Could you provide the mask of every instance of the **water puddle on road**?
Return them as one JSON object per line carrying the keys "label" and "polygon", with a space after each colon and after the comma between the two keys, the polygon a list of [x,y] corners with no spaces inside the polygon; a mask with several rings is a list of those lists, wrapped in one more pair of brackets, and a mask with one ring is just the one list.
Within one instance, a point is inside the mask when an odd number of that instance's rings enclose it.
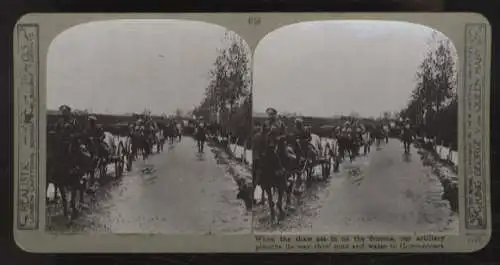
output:
{"label": "water puddle on road", "polygon": [[[208,147],[203,154],[197,154],[196,150],[191,145],[187,144],[183,146],[179,145],[175,151],[153,156],[145,161],[139,160],[134,163],[132,172],[126,172],[123,177],[101,187],[93,194],[86,196],[87,208],[83,209],[77,219],[70,223],[60,214],[50,214],[47,227],[49,231],[64,233],[80,233],[84,232],[101,233],[139,233],[194,234],[249,233],[251,229],[252,212],[247,210],[241,200],[237,199],[238,190],[232,177],[216,163]],[[57,205],[53,207],[54,211],[60,211]]]}
{"label": "water puddle on road", "polygon": [[255,206],[253,226],[255,231],[266,232],[332,233],[363,232],[369,233],[396,230],[400,232],[457,232],[457,219],[449,209],[449,205],[441,197],[442,188],[440,184],[421,163],[420,158],[417,154],[399,156],[399,152],[383,149],[373,152],[370,157],[360,157],[352,163],[348,162],[341,164],[340,173],[334,174],[325,182],[316,182],[302,194],[293,200],[291,209],[287,210],[285,219],[278,224],[271,225],[269,208],[267,204]]}
{"label": "water puddle on road", "polygon": [[[291,202],[288,208],[284,209],[286,213],[284,219],[277,224],[271,224],[269,207],[266,199],[265,203],[256,205],[253,210],[253,227],[254,231],[263,232],[283,232],[306,231],[311,230],[311,220],[317,217],[321,209],[325,203],[325,199],[329,197],[329,187],[332,185],[336,186],[339,183],[346,179],[347,171],[340,169],[339,173],[334,173],[326,181],[320,181],[315,173],[316,178],[309,183],[307,188],[301,193],[296,193],[292,194]],[[275,199],[276,201],[277,195],[276,194]],[[260,202],[260,197],[258,199]]]}

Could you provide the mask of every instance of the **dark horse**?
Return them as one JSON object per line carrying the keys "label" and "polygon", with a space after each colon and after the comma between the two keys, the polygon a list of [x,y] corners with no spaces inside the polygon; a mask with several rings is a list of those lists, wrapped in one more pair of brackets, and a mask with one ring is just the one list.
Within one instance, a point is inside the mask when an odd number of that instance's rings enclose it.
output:
{"label": "dark horse", "polygon": [[410,147],[413,137],[413,135],[411,129],[407,127],[403,127],[401,136],[404,148],[404,153],[406,154],[410,153]]}
{"label": "dark horse", "polygon": [[342,133],[338,136],[337,140],[338,146],[338,157],[340,161],[341,162],[344,158],[346,154],[347,153],[351,159],[351,162],[353,157],[351,152],[352,150],[352,146],[351,148],[352,142],[350,135],[346,133]]}
{"label": "dark horse", "polygon": [[64,216],[68,217],[69,211],[66,196],[68,192],[70,193],[71,219],[73,219],[77,216],[78,212],[76,205],[76,196],[79,192],[79,202],[83,204],[83,195],[86,185],[82,181],[82,177],[92,168],[93,162],[90,154],[81,148],[80,141],[76,139],[64,140],[60,136],[50,131],[47,138],[47,189],[49,183],[53,183],[55,190],[55,194],[57,197],[57,191],[60,190]]}
{"label": "dark horse", "polygon": [[172,144],[174,143],[174,140],[177,136],[177,128],[176,128],[174,123],[168,123],[165,128],[164,132],[164,136],[167,140],[168,138],[169,143]]}
{"label": "dark horse", "polygon": [[[289,174],[286,169],[286,165],[284,163],[283,156],[279,153],[283,149],[278,147],[280,141],[263,133],[262,133],[257,136],[261,144],[266,144],[260,147],[259,157],[255,162],[254,186],[257,185],[261,186],[267,197],[270,209],[271,218],[271,222],[274,222],[276,214],[273,190],[276,190],[278,194],[278,199],[276,203],[279,213],[279,220],[283,220],[285,213],[283,207],[283,199],[285,192],[289,191],[287,183]],[[287,205],[289,202],[289,196],[287,196]]]}
{"label": "dark horse", "polygon": [[201,153],[203,152],[206,139],[206,128],[199,125],[195,128],[194,137],[196,140],[197,144],[198,152]]}

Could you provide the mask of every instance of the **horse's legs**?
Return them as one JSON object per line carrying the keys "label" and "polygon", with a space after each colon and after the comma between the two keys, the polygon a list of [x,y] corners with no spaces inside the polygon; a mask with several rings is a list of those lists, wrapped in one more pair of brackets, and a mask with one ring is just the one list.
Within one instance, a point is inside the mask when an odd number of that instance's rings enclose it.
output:
{"label": "horse's legs", "polygon": [[76,218],[77,214],[76,199],[78,188],[79,187],[71,187],[70,190],[70,196],[71,214],[71,220],[73,220]]}
{"label": "horse's legs", "polygon": [[292,182],[291,180],[287,186],[286,191],[286,207],[289,207],[291,203],[291,195],[293,190],[294,184],[293,180]]}
{"label": "horse's legs", "polygon": [[84,204],[84,193],[86,189],[87,183],[88,182],[84,179],[83,178],[83,183],[78,183],[81,184],[77,187],[79,187],[79,200],[80,204]]}
{"label": "horse's legs", "polygon": [[313,163],[309,163],[307,166],[307,179],[308,183],[312,181],[313,168],[313,166],[314,168]]}
{"label": "horse's legs", "polygon": [[285,213],[283,209],[283,198],[284,192],[286,189],[286,181],[285,183],[281,183],[280,187],[278,189],[278,198],[277,205],[279,213],[279,217],[278,220],[283,220],[284,218]]}
{"label": "horse's legs", "polygon": [[66,217],[68,217],[68,209],[66,193],[66,188],[62,186],[60,186],[59,189],[60,189],[62,205],[63,209],[63,215]]}
{"label": "horse's legs", "polygon": [[270,209],[271,219],[271,223],[273,223],[275,218],[275,214],[274,203],[273,199],[272,188],[270,185],[266,185],[266,186],[264,189],[266,193],[268,198],[268,202]]}
{"label": "horse's legs", "polygon": [[[89,170],[91,171],[87,174],[89,174],[89,178],[88,182],[89,186],[92,186],[94,184],[95,180],[95,171],[93,170]],[[93,163],[92,169],[96,168],[95,167],[95,163]]]}
{"label": "horse's legs", "polygon": [[291,173],[295,176],[295,185],[294,189],[297,191],[301,188],[302,184],[302,172],[300,171],[296,172]]}

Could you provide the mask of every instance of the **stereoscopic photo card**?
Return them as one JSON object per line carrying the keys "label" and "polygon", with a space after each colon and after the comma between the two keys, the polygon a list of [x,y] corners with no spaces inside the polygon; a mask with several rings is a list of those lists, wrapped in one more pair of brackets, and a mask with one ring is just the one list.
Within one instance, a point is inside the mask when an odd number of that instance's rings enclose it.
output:
{"label": "stereoscopic photo card", "polygon": [[15,153],[14,234],[17,244],[28,252],[222,252],[472,252],[485,247],[491,235],[489,110],[490,96],[491,26],[482,15],[470,13],[297,13],[47,14],[24,15],[13,28],[14,50]]}

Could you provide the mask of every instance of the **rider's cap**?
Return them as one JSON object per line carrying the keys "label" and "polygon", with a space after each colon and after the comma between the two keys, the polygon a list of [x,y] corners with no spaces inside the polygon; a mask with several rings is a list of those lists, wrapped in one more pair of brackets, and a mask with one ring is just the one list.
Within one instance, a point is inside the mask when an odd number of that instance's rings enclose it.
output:
{"label": "rider's cap", "polygon": [[266,109],[266,113],[269,115],[271,114],[275,115],[277,114],[277,110],[271,107],[269,107]]}
{"label": "rider's cap", "polygon": [[64,111],[71,111],[71,108],[67,105],[62,105],[59,107],[59,111],[63,112]]}

